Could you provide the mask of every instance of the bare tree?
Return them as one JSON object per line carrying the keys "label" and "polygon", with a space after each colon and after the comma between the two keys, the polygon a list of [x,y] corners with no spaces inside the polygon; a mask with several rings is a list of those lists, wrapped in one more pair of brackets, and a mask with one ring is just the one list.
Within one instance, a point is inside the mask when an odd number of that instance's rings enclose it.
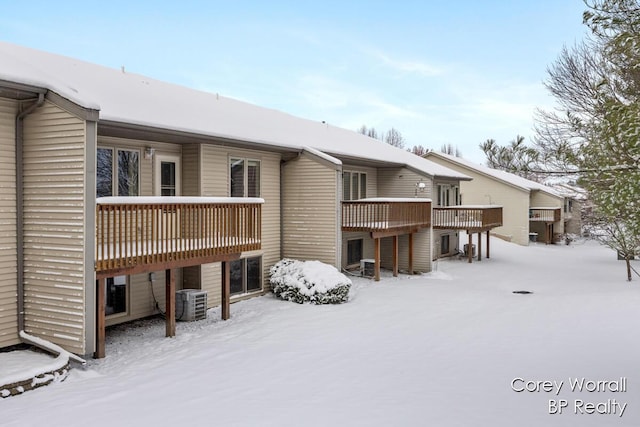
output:
{"label": "bare tree", "polygon": [[461,152],[457,146],[455,147],[450,143],[446,144],[443,144],[440,150],[443,153],[451,155],[457,157],[462,157],[462,153]]}
{"label": "bare tree", "polygon": [[393,127],[386,133],[384,141],[389,144],[398,148],[404,148],[405,142],[404,138],[400,132],[394,128]]}
{"label": "bare tree", "polygon": [[548,78],[545,85],[554,96],[559,106],[556,111],[538,111],[536,144],[542,153],[542,162],[549,167],[556,167],[578,174],[580,183],[586,188],[593,203],[593,217],[590,224],[598,238],[620,254],[626,261],[628,281],[632,278],[629,260],[640,251],[640,70],[637,66],[640,62],[640,6],[637,0],[595,0],[584,2],[589,9],[583,15],[584,22],[591,31],[591,37],[571,48],[564,48],[556,62],[548,70]]}
{"label": "bare tree", "polygon": [[421,145],[415,146],[415,144],[411,150],[407,150],[414,154],[422,157],[423,156],[429,151],[428,149]]}
{"label": "bare tree", "polygon": [[365,125],[363,125],[358,129],[358,133],[368,136],[372,138],[381,140],[382,139],[374,127],[369,128]]}

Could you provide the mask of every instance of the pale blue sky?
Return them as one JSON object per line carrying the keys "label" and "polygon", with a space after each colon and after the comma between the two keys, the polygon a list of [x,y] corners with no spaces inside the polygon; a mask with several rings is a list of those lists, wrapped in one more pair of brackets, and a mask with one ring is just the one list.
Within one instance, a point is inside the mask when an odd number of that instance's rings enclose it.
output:
{"label": "pale blue sky", "polygon": [[438,150],[444,142],[458,146],[465,158],[480,162],[485,160],[477,145],[491,137],[504,144],[521,134],[531,141],[535,107],[551,108],[553,101],[542,85],[548,67],[557,57],[563,45],[572,45],[584,37],[583,0],[383,1],[188,1],[36,1],[3,3],[0,18],[1,40],[65,55],[116,68],[123,66],[129,71],[242,100],[354,130],[364,124],[383,132],[394,126],[405,136],[407,146],[420,145]]}

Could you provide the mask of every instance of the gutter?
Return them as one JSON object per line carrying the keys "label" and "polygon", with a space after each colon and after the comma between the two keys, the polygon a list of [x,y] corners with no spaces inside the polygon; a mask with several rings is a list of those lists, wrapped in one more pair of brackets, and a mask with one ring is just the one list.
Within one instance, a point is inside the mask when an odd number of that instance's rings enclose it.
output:
{"label": "gutter", "polygon": [[38,108],[44,103],[46,92],[40,92],[36,101],[23,111],[16,116],[15,127],[15,148],[16,170],[16,221],[17,265],[17,301],[18,323],[18,334],[22,342],[36,346],[48,352],[55,354],[57,358],[63,361],[71,359],[83,365],[86,363],[83,359],[75,355],[64,350],[60,347],[45,340],[27,334],[24,330],[25,319],[24,300],[24,208],[23,178],[24,168],[23,162],[24,158],[23,148],[24,136],[24,119]]}
{"label": "gutter", "polygon": [[18,323],[18,333],[24,332],[25,315],[24,310],[24,236],[23,232],[24,226],[24,208],[23,175],[24,171],[23,162],[23,145],[24,135],[23,122],[25,117],[32,113],[44,103],[45,97],[45,93],[39,93],[37,101],[16,116],[15,129],[15,149],[16,171],[16,232],[17,254],[17,301]]}

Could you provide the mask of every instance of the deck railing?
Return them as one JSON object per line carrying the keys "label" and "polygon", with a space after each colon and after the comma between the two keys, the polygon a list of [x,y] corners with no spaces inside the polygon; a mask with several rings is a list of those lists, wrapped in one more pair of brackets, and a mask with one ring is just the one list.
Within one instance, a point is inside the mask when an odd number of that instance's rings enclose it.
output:
{"label": "deck railing", "polygon": [[553,222],[557,222],[561,220],[561,208],[545,207],[537,207],[529,209],[529,221]]}
{"label": "deck railing", "polygon": [[262,199],[159,197],[145,197],[113,198],[98,198],[96,206],[96,273],[112,271],[148,265],[190,260],[199,258],[210,259],[218,255],[233,254],[261,248],[261,211]]}
{"label": "deck railing", "polygon": [[501,226],[503,219],[501,206],[468,206],[458,205],[460,206],[438,207],[433,207],[433,228],[438,229],[464,229],[468,230],[475,229],[489,229]]}
{"label": "deck railing", "polygon": [[361,231],[374,232],[397,231],[405,230],[410,231],[431,226],[431,201],[423,199],[392,199],[373,198],[353,201],[342,201],[342,231]]}

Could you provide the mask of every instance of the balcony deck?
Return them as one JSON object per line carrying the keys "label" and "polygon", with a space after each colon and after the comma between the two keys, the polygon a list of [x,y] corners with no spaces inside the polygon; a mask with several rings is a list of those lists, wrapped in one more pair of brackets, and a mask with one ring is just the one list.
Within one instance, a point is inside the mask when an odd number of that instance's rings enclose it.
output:
{"label": "balcony deck", "polygon": [[550,223],[557,222],[561,220],[561,207],[529,207],[529,221],[541,222],[545,222]]}
{"label": "balcony deck", "polygon": [[433,228],[438,229],[461,230],[467,230],[471,232],[477,232],[486,231],[503,225],[502,207],[493,205],[482,206],[476,205],[457,205],[459,206],[437,207],[433,207]]}
{"label": "balcony deck", "polygon": [[190,266],[222,261],[222,317],[225,321],[230,315],[230,261],[239,258],[242,252],[261,249],[261,207],[264,200],[255,198],[155,197],[108,197],[96,199],[96,231],[95,266],[97,311],[95,359],[105,357],[105,291],[107,277],[165,270],[166,336],[175,336],[175,269]]}
{"label": "balcony deck", "polygon": [[373,237],[377,236],[383,237],[401,234],[409,234],[431,225],[431,199],[375,198],[368,198],[359,200],[342,202],[342,231],[360,231],[371,232]]}
{"label": "balcony deck", "polygon": [[244,251],[261,249],[261,199],[157,197],[98,198],[96,209],[96,260],[95,269],[97,278],[196,265],[226,259],[232,254],[238,254]]}
{"label": "balcony deck", "polygon": [[370,198],[358,200],[342,202],[342,231],[351,232],[369,232],[374,240],[375,280],[380,281],[380,239],[386,237],[392,237],[393,241],[392,257],[394,277],[398,275],[398,235],[408,234],[409,245],[408,254],[409,273],[413,275],[413,234],[423,229],[431,227],[431,200],[423,198]]}

